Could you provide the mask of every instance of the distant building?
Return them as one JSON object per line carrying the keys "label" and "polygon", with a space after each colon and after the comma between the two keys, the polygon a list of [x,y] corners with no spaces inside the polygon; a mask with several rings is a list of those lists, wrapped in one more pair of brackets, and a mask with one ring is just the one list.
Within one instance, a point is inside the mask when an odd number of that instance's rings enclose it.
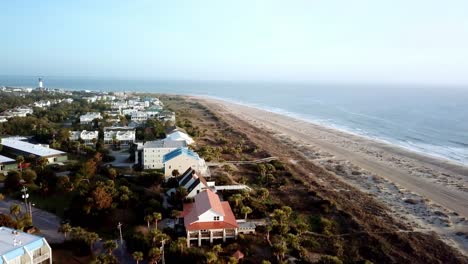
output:
{"label": "distant building", "polygon": [[30,234],[17,230],[6,227],[0,227],[0,263],[24,264],[28,263],[35,264],[45,264],[47,263],[52,264],[52,250],[45,238]]}
{"label": "distant building", "polygon": [[168,140],[177,141],[182,141],[186,142],[187,145],[190,145],[194,143],[195,141],[187,134],[183,132],[176,130],[166,136],[167,141]]}
{"label": "distant building", "polygon": [[69,140],[72,141],[77,141],[81,139],[82,140],[84,144],[93,144],[98,140],[99,132],[100,131],[90,131],[85,130],[81,131],[70,131],[70,135]]}
{"label": "distant building", "polygon": [[131,127],[105,127],[104,130],[104,143],[107,144],[112,144],[117,143],[121,145],[129,145],[135,142],[136,135],[135,134],[135,129]]}
{"label": "distant building", "polygon": [[227,238],[237,238],[238,234],[238,225],[229,203],[225,201],[222,202],[218,196],[211,190],[208,189],[197,194],[194,198],[194,202],[184,204],[182,213],[181,213],[186,231],[187,237],[187,246],[190,246],[190,241],[196,241],[199,247],[201,245],[203,240],[209,240],[210,244],[213,243],[213,239],[222,239],[224,243]]}
{"label": "distant building", "polygon": [[39,89],[43,89],[44,87],[43,86],[43,82],[42,78],[38,78],[38,87]]}
{"label": "distant building", "polygon": [[150,141],[146,142],[143,146],[143,169],[160,169],[164,168],[163,159],[164,155],[178,148],[187,147],[186,143],[182,141],[160,140],[155,141]]}
{"label": "distant building", "polygon": [[168,153],[163,156],[164,169],[164,173],[166,180],[172,177],[173,171],[176,170],[180,173],[185,171],[189,168],[193,168],[195,170],[200,172],[203,176],[208,177],[210,176],[209,170],[206,164],[204,159],[203,159],[197,154],[193,151],[186,148],[178,148]]}
{"label": "distant building", "polygon": [[147,113],[143,111],[135,111],[131,113],[131,119],[132,121],[141,122],[147,121],[148,117],[148,113]]}
{"label": "distant building", "polygon": [[102,119],[102,117],[100,113],[96,112],[88,112],[87,114],[83,115],[80,116],[80,124],[90,124],[93,120],[98,119]]}
{"label": "distant building", "polygon": [[0,173],[1,173],[7,172],[11,170],[15,170],[19,167],[18,166],[16,162],[16,161],[10,158],[0,155]]}
{"label": "distant building", "polygon": [[3,146],[4,151],[16,156],[21,155],[25,157],[33,155],[39,158],[42,157],[47,159],[50,164],[60,162],[67,161],[67,154],[64,152],[50,148],[47,146],[37,145],[23,141],[18,138],[3,138],[1,143]]}

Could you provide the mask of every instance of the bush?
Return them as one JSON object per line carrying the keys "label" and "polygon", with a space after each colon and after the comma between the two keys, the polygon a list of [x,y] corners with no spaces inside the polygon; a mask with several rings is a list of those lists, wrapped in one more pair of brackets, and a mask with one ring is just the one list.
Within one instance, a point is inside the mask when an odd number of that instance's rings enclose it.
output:
{"label": "bush", "polygon": [[37,177],[37,176],[36,172],[30,169],[28,169],[22,172],[22,177],[26,182],[30,184],[34,182]]}

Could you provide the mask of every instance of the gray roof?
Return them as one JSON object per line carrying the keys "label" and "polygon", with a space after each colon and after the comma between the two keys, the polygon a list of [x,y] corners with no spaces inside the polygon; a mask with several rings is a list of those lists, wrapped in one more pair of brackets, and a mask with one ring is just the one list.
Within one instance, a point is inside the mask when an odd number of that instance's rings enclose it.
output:
{"label": "gray roof", "polygon": [[186,147],[187,145],[185,141],[181,141],[165,140],[158,140],[156,141],[149,141],[145,143],[143,147],[146,148],[175,148]]}

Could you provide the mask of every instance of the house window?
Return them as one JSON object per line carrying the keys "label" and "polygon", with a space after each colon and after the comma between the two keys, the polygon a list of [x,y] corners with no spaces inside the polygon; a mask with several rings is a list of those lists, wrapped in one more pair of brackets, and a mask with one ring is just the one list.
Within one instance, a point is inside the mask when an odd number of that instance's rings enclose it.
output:
{"label": "house window", "polygon": [[214,221],[219,221],[220,219],[220,217],[218,216],[214,216]]}

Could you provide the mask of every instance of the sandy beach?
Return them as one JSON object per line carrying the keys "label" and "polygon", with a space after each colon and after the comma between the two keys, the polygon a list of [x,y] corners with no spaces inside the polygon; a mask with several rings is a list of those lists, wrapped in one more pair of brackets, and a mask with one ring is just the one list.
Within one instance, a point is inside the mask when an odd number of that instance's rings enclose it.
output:
{"label": "sandy beach", "polygon": [[[289,146],[301,151],[307,159],[333,172],[345,182],[374,197],[378,201],[386,205],[395,219],[400,220],[409,225],[415,230],[423,232],[435,232],[440,235],[445,242],[459,249],[467,255],[468,251],[468,167],[459,164],[409,151],[402,148],[289,117],[251,107],[218,100],[203,98],[197,98],[221,115],[229,114],[249,123],[280,139]],[[294,164],[294,158],[288,161]]]}

